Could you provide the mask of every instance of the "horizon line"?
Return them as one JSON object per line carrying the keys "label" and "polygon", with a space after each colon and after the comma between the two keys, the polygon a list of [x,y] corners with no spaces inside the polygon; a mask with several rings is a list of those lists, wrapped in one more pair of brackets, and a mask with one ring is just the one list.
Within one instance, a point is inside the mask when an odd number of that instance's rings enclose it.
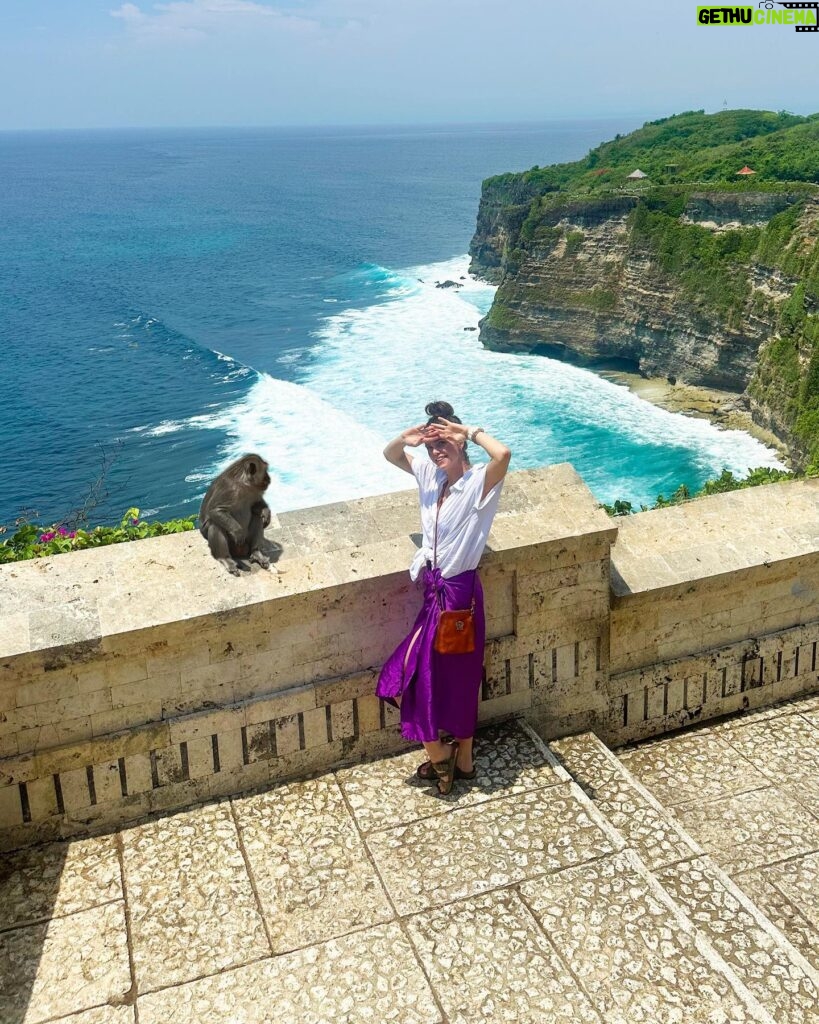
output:
{"label": "horizon line", "polygon": [[[234,124],[216,123],[163,125],[159,124],[137,124],[81,126],[0,127],[0,134],[64,133],[174,131],[182,132],[203,131],[259,131],[266,130],[287,131],[303,131],[413,129],[538,126],[571,122],[602,122],[633,118],[647,121],[676,116],[691,110],[665,112],[655,111],[638,111],[633,110],[592,114],[555,114],[538,119],[530,118],[503,120],[492,119],[488,120],[376,121],[250,123]],[[762,107],[739,107],[703,109],[706,114],[716,114],[742,110],[776,113],[787,113],[805,117],[810,117],[813,111],[775,110]]]}
{"label": "horizon line", "polygon": [[0,134],[64,133],[135,131],[222,131],[289,130],[299,131],[353,129],[396,129],[431,128],[536,126],[580,121],[595,122],[619,120],[627,118],[644,118],[675,116],[670,114],[631,111],[617,113],[564,115],[555,115],[539,119],[499,120],[427,121],[384,121],[292,123],[205,124],[151,125],[113,125],[46,127],[0,127]]}

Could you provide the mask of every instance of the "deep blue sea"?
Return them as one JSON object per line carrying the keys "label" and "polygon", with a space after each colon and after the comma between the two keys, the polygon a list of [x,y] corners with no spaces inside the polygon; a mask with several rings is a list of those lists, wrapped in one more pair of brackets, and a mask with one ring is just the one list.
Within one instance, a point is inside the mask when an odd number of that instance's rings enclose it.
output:
{"label": "deep blue sea", "polygon": [[[104,458],[109,465],[93,520],[116,520],[129,505],[163,517],[195,511],[211,475],[245,450],[260,450],[270,461],[273,481],[267,499],[276,511],[407,487],[406,476],[383,462],[384,441],[423,418],[423,405],[432,398],[449,399],[465,422],[480,423],[511,445],[516,469],[570,460],[601,500],[648,501],[684,482],[694,487],[726,467],[742,473],[751,465],[777,464],[774,454],[744,434],[719,430],[705,421],[668,414],[589,372],[540,357],[485,352],[473,330],[491,303],[493,289],[465,276],[483,177],[576,158],[604,139],[638,126],[622,120],[547,124],[364,129],[129,131],[0,134],[0,438],[0,524],[26,511],[47,522],[61,519],[86,500]],[[461,290],[434,287],[447,277],[465,285]]]}

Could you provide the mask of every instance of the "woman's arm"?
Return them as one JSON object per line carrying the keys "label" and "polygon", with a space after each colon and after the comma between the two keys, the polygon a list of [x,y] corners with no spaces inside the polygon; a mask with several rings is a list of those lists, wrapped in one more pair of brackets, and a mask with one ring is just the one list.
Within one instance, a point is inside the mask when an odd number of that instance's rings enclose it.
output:
{"label": "woman's arm", "polygon": [[425,425],[420,425],[408,429],[389,442],[383,452],[384,456],[389,462],[405,472],[412,473],[412,458],[404,450],[406,446],[417,447],[426,439],[424,433]]}
{"label": "woman's arm", "polygon": [[505,477],[511,458],[511,451],[506,445],[491,436],[482,428],[475,428],[462,424],[457,424],[439,417],[438,422],[432,424],[427,428],[424,436],[424,440],[434,440],[439,437],[458,443],[469,440],[483,448],[491,458],[486,468],[485,481],[482,499]]}
{"label": "woman's arm", "polygon": [[471,432],[477,429],[477,433],[471,438],[473,442],[483,448],[491,458],[486,468],[485,481],[482,498],[486,496],[506,475],[511,458],[511,450],[505,445],[490,435],[482,428],[467,428]]}

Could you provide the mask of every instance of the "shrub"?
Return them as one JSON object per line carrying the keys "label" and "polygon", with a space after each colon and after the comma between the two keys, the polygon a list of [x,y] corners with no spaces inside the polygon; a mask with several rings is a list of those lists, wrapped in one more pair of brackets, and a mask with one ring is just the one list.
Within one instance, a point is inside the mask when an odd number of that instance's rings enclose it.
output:
{"label": "shrub", "polygon": [[[706,481],[701,489],[692,494],[686,484],[681,484],[667,499],[660,493],[652,506],[641,505],[639,512],[677,505],[692,498],[715,494],[815,475],[809,470],[804,474],[768,467],[758,467],[749,470],[746,478],[738,479],[730,470],[724,469],[719,477]],[[636,512],[630,502],[618,498],[613,504],[600,503],[600,507],[612,516],[628,515]]]}
{"label": "shrub", "polygon": [[[140,519],[139,508],[129,508],[118,526],[101,526],[71,529],[65,524],[53,524],[49,527],[19,519],[14,533],[0,541],[0,564],[37,558],[78,550],[192,530],[196,528],[195,516],[162,522],[150,522]],[[0,528],[0,533],[6,532],[6,528]]]}

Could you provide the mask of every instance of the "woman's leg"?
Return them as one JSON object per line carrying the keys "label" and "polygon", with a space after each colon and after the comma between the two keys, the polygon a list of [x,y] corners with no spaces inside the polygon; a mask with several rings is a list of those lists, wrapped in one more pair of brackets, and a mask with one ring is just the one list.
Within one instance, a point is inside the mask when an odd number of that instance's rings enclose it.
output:
{"label": "woman's leg", "polygon": [[424,626],[420,626],[416,631],[408,645],[403,664],[403,671],[405,674],[411,654]]}
{"label": "woman's leg", "polygon": [[423,745],[429,758],[428,764],[419,768],[419,775],[424,769],[431,772],[431,776],[424,774],[420,776],[431,781],[436,780],[438,792],[445,796],[450,792],[456,776],[456,760],[458,748],[457,742],[449,743],[443,743],[439,740],[431,742],[424,741]]}
{"label": "woman's leg", "polygon": [[465,738],[455,738],[458,745],[458,752],[456,762],[456,767],[463,772],[471,772],[474,766],[473,761],[473,736]]}
{"label": "woman's leg", "polygon": [[451,744],[439,741],[424,742],[423,745],[429,760],[433,763],[439,763],[447,761],[450,756],[451,750]]}

